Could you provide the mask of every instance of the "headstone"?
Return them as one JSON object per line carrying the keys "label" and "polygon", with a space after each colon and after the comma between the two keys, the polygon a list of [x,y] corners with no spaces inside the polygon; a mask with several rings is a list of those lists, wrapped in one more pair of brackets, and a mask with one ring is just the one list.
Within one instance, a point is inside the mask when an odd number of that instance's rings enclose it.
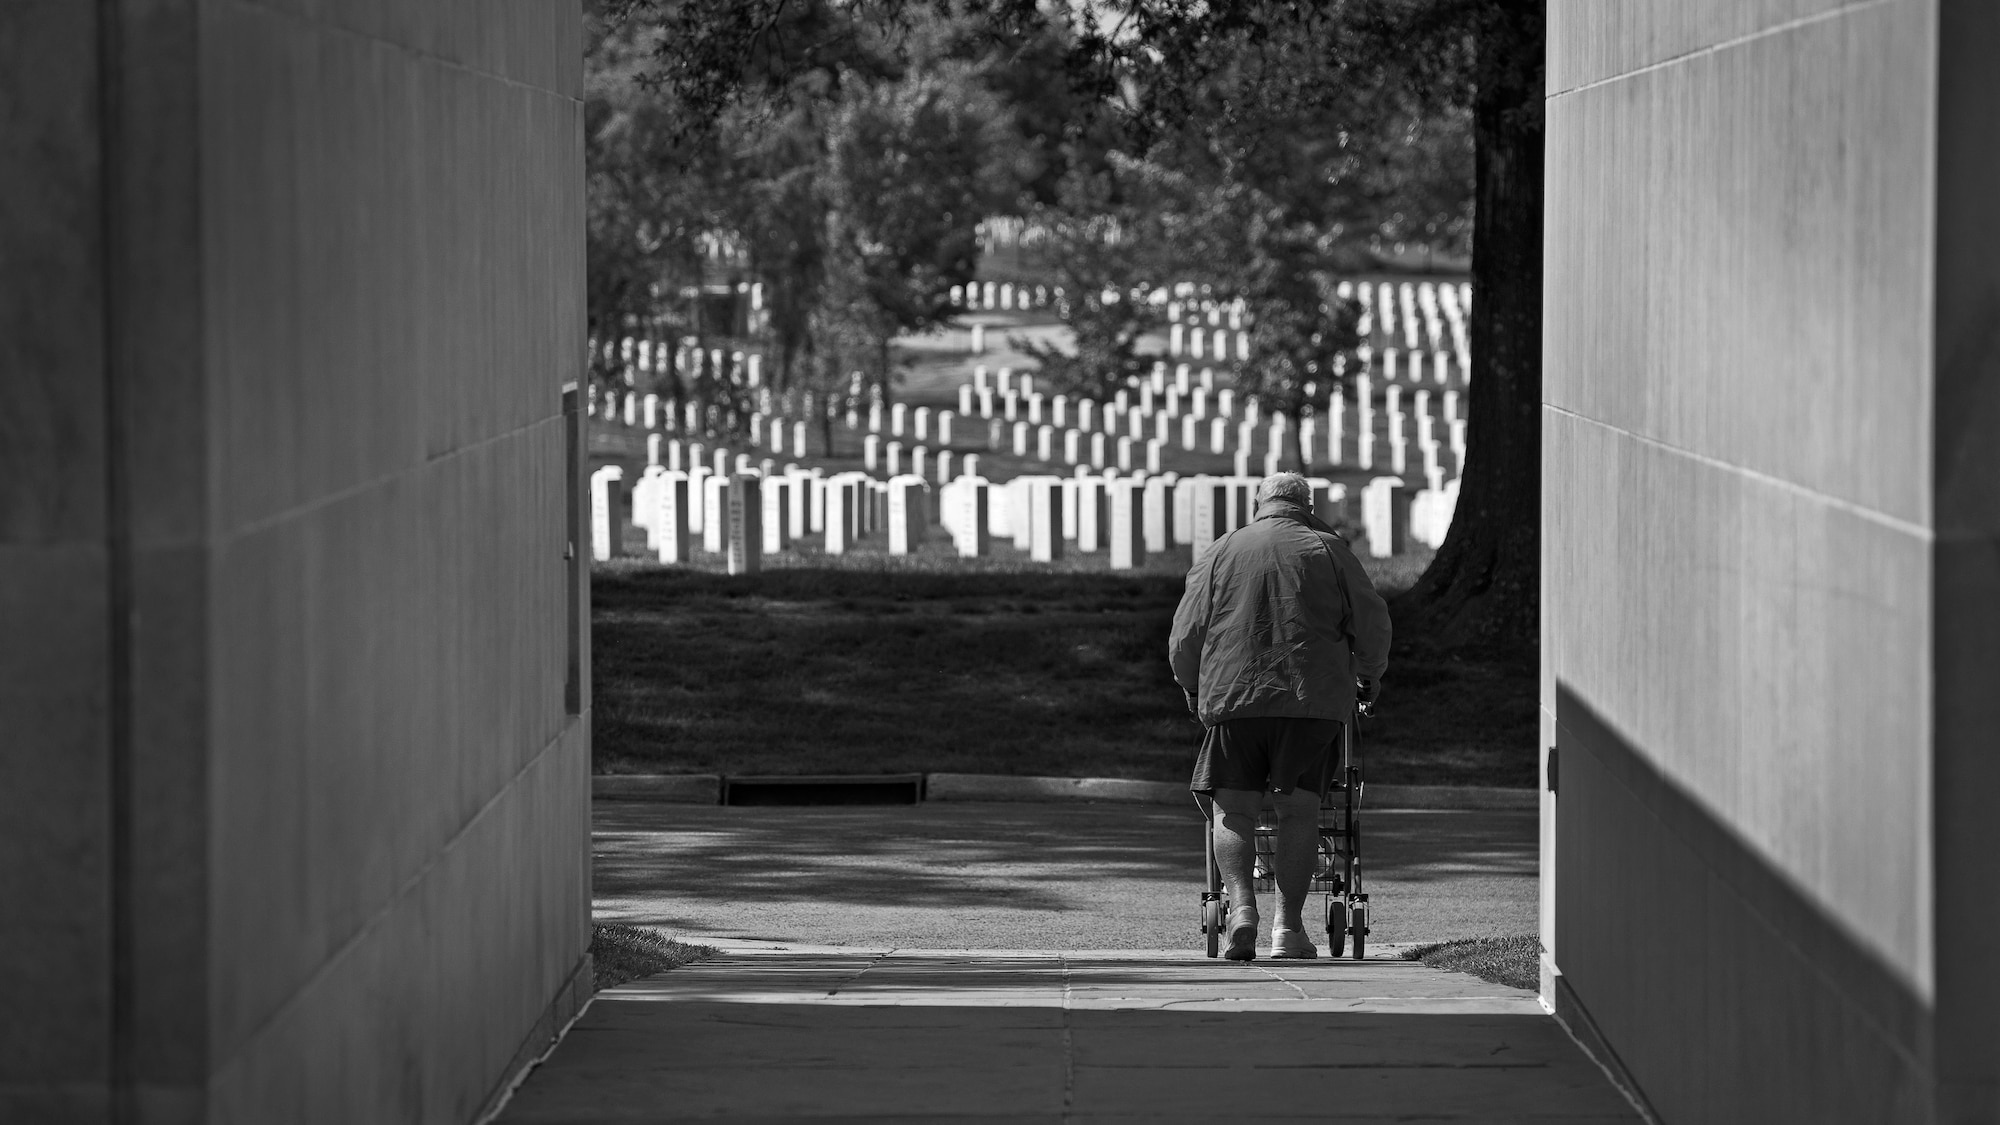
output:
{"label": "headstone", "polygon": [[896,437],[903,437],[907,416],[907,405],[903,403],[893,403],[890,408],[890,435]]}
{"label": "headstone", "polygon": [[787,497],[788,503],[786,545],[805,539],[809,531],[810,497],[813,478],[802,470],[793,469],[787,473],[788,488]]}
{"label": "headstone", "polygon": [[807,424],[802,421],[793,424],[792,431],[792,452],[794,456],[804,456],[808,455],[807,444]]}
{"label": "headstone", "polygon": [[1116,479],[1108,485],[1110,512],[1108,542],[1110,568],[1114,570],[1134,569],[1143,562],[1145,547],[1143,532],[1143,501],[1142,486],[1133,480]]}
{"label": "headstone", "polygon": [[1017,392],[1010,389],[1002,392],[1003,410],[1003,416],[1006,421],[1012,422],[1018,420],[1020,396]]}
{"label": "headstone", "polygon": [[662,466],[661,458],[664,436],[659,433],[649,433],[646,440],[647,456],[647,465],[652,466]]}
{"label": "headstone", "polygon": [[902,475],[902,443],[895,441],[888,441],[883,449],[886,455],[886,474],[891,477]]}
{"label": "headstone", "polygon": [[1166,551],[1168,547],[1171,502],[1168,482],[1162,477],[1149,477],[1143,485],[1142,534],[1146,552],[1159,553]]}
{"label": "headstone", "polygon": [[993,403],[993,392],[989,389],[982,389],[977,393],[978,405],[978,413],[981,418],[990,419],[994,418]]}
{"label": "headstone", "polygon": [[689,480],[685,473],[669,470],[658,477],[651,487],[649,495],[652,511],[649,521],[650,535],[659,562],[666,564],[680,564],[690,561]]}
{"label": "headstone", "polygon": [[1029,424],[1024,421],[1018,421],[1013,424],[1011,449],[1015,456],[1028,456],[1029,436]]}
{"label": "headstone", "polygon": [[1105,522],[1104,503],[1104,481],[1101,477],[1084,476],[1076,479],[1077,514],[1075,538],[1079,552],[1095,552],[1103,548]]}
{"label": "headstone", "polygon": [[1062,506],[1062,520],[1061,535],[1064,540],[1075,541],[1077,534],[1078,504],[1078,481],[1074,478],[1059,478]]}
{"label": "headstone", "polygon": [[1059,477],[1037,477],[1031,479],[1028,491],[1031,529],[1029,548],[1031,561],[1050,562],[1059,560],[1062,556],[1063,488]]}
{"label": "headstone", "polygon": [[1106,455],[1106,434],[1099,432],[1090,435],[1090,463],[1093,468],[1101,469],[1105,467]]}
{"label": "headstone", "polygon": [[1214,542],[1230,530],[1229,519],[1230,489],[1226,482],[1213,477],[1199,476],[1195,479],[1191,496],[1191,540],[1194,559],[1199,560]]}
{"label": "headstone", "polygon": [[658,426],[659,410],[659,396],[654,393],[648,393],[642,399],[642,420],[644,428],[649,431],[656,430]]}
{"label": "headstone", "polygon": [[1038,393],[1031,393],[1026,396],[1027,410],[1027,420],[1032,424],[1038,425],[1043,424],[1043,412],[1044,396]]}
{"label": "headstone", "polygon": [[1034,379],[1031,372],[1022,372],[1017,375],[1017,388],[1020,394],[1025,398],[1031,397],[1036,393],[1034,389]]}
{"label": "headstone", "polygon": [[666,457],[666,467],[671,471],[685,471],[683,456],[684,452],[682,442],[677,438],[668,438],[665,445]]}
{"label": "headstone", "polygon": [[773,554],[783,550],[788,544],[789,521],[788,500],[792,484],[788,481],[766,476],[760,483],[760,495],[761,551],[766,554]]}
{"label": "headstone", "polygon": [[911,474],[921,479],[928,479],[930,466],[927,446],[917,445],[912,450],[910,470]]}
{"label": "headstone", "polygon": [[931,408],[926,406],[920,406],[913,409],[912,416],[915,441],[924,442],[929,440]]}
{"label": "headstone", "polygon": [[1088,434],[1094,430],[1098,405],[1094,400],[1084,399],[1077,402],[1077,429]]}
{"label": "headstone", "polygon": [[955,540],[959,556],[967,558],[990,556],[990,494],[987,482],[974,476],[966,476],[954,481],[959,512],[954,522]]}
{"label": "headstone", "polygon": [[1068,408],[1069,401],[1067,395],[1057,394],[1051,399],[1052,423],[1059,428],[1069,427]]}
{"label": "headstone", "polygon": [[936,482],[941,485],[953,479],[952,470],[953,452],[948,449],[938,451],[936,462]]}
{"label": "headstone", "polygon": [[725,554],[731,533],[729,505],[731,480],[728,475],[712,473],[703,478],[703,549],[710,554]]}
{"label": "headstone", "polygon": [[974,366],[974,387],[978,390],[983,391],[990,390],[988,379],[988,370],[984,364]]}
{"label": "headstone", "polygon": [[852,545],[855,529],[855,517],[854,506],[856,494],[845,474],[838,474],[826,481],[824,490],[823,549],[827,555],[845,554]]}
{"label": "headstone", "polygon": [[1132,467],[1132,438],[1128,436],[1120,436],[1117,440],[1117,467],[1122,471],[1130,471]]}
{"label": "headstone", "polygon": [[1363,491],[1363,524],[1371,557],[1386,558],[1408,550],[1410,513],[1408,491],[1399,477],[1383,476],[1371,479]]}
{"label": "headstone", "polygon": [[1192,543],[1193,530],[1192,507],[1196,477],[1176,478],[1172,491],[1169,533],[1170,542],[1176,545],[1188,545]]}
{"label": "headstone", "polygon": [[1023,475],[1007,482],[1002,491],[1006,530],[1017,550],[1027,551],[1031,548],[1033,540],[1032,499],[1030,493],[1032,478]]}
{"label": "headstone", "polygon": [[974,354],[982,354],[985,350],[985,340],[984,325],[975,324],[971,326],[970,351]]}
{"label": "headstone", "polygon": [[1164,443],[1160,438],[1147,440],[1145,456],[1147,472],[1156,473],[1161,471],[1162,450]]}
{"label": "headstone", "polygon": [[888,483],[888,552],[893,555],[906,555],[915,551],[922,541],[925,522],[925,485],[921,478],[912,476],[897,476]]}
{"label": "headstone", "polygon": [[865,469],[870,472],[876,471],[878,467],[880,439],[876,434],[870,433],[863,436],[863,460]]}
{"label": "headstone", "polygon": [[976,477],[980,475],[981,458],[977,453],[965,455],[960,472],[961,476],[971,476]]}
{"label": "headstone", "polygon": [[625,516],[623,491],[620,484],[624,471],[616,465],[606,465],[591,473],[591,542],[592,558],[597,561],[606,561],[622,553],[622,535]]}
{"label": "headstone", "polygon": [[1227,452],[1228,421],[1224,418],[1218,415],[1210,421],[1210,453],[1217,455],[1223,454]]}
{"label": "headstone", "polygon": [[953,428],[954,416],[951,411],[941,411],[937,418],[937,442],[943,446],[950,446],[953,440]]}
{"label": "headstone", "polygon": [[1003,397],[1011,394],[1016,396],[1020,393],[1014,385],[1013,380],[1013,374],[1010,368],[1002,367],[997,370],[996,379],[997,390]]}
{"label": "headstone", "polygon": [[697,463],[688,471],[689,485],[689,524],[692,535],[706,536],[706,481],[713,475],[710,467],[704,464]]}
{"label": "headstone", "polygon": [[1233,388],[1225,388],[1216,392],[1216,412],[1219,417],[1228,418],[1233,416],[1234,396]]}

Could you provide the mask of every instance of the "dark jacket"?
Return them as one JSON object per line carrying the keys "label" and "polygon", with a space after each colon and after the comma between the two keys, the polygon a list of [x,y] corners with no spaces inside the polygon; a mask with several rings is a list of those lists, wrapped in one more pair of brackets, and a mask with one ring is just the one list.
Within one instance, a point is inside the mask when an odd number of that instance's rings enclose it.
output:
{"label": "dark jacket", "polygon": [[1392,630],[1387,607],[1345,541],[1297,503],[1270,502],[1255,521],[1216,540],[1191,569],[1172,629],[1169,655],[1176,682],[1197,697],[1199,718],[1207,726],[1237,717],[1282,716],[1346,720],[1354,707],[1355,677],[1379,678],[1385,672]]}

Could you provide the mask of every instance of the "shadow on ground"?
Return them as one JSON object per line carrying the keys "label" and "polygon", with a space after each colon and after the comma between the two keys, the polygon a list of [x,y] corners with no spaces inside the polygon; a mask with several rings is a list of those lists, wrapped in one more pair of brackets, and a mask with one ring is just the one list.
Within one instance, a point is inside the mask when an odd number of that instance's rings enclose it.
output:
{"label": "shadow on ground", "polygon": [[[1192,807],[1091,804],[935,804],[869,808],[751,808],[600,802],[595,813],[596,895],[600,919],[661,927],[675,936],[941,948],[1176,948],[1193,946],[1202,877],[1201,820]],[[1363,819],[1363,858],[1376,913],[1372,940],[1378,944],[1534,932],[1536,892],[1536,821],[1532,813],[1374,811]]]}

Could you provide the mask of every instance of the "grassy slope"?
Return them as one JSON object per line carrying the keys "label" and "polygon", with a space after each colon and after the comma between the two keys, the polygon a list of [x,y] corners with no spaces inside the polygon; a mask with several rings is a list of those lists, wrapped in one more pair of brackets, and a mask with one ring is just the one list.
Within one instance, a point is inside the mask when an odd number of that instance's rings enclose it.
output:
{"label": "grassy slope", "polygon": [[[941,561],[858,555],[744,577],[626,563],[599,568],[594,580],[594,745],[598,772],[764,773],[953,771],[1184,780],[1199,736],[1165,667],[1165,640],[1182,581],[1176,574],[1123,575],[1016,568],[1003,556],[978,573],[945,571]],[[1534,668],[1498,668],[1429,654],[1402,642],[1389,674],[1378,720],[1363,729],[1369,778],[1384,783],[1531,785],[1536,724]],[[1377,581],[1388,590],[1408,583],[1421,560],[1392,560]]]}

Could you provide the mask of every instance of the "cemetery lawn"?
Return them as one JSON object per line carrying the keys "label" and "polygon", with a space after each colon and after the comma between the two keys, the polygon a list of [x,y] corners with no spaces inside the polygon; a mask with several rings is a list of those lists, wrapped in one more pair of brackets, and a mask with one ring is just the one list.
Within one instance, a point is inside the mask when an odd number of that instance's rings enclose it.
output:
{"label": "cemetery lawn", "polygon": [[[743,577],[625,561],[597,567],[593,577],[593,750],[595,772],[761,774],[957,772],[1185,781],[1200,734],[1166,668],[1165,643],[1183,581],[1178,573],[1117,574],[1000,567],[968,573],[852,556]],[[1376,720],[1362,729],[1368,778],[1381,784],[1534,785],[1538,672],[1533,664],[1497,665],[1434,651],[1419,638],[1398,638]],[[1422,566],[1397,558],[1375,575],[1385,594],[1407,586]]]}

